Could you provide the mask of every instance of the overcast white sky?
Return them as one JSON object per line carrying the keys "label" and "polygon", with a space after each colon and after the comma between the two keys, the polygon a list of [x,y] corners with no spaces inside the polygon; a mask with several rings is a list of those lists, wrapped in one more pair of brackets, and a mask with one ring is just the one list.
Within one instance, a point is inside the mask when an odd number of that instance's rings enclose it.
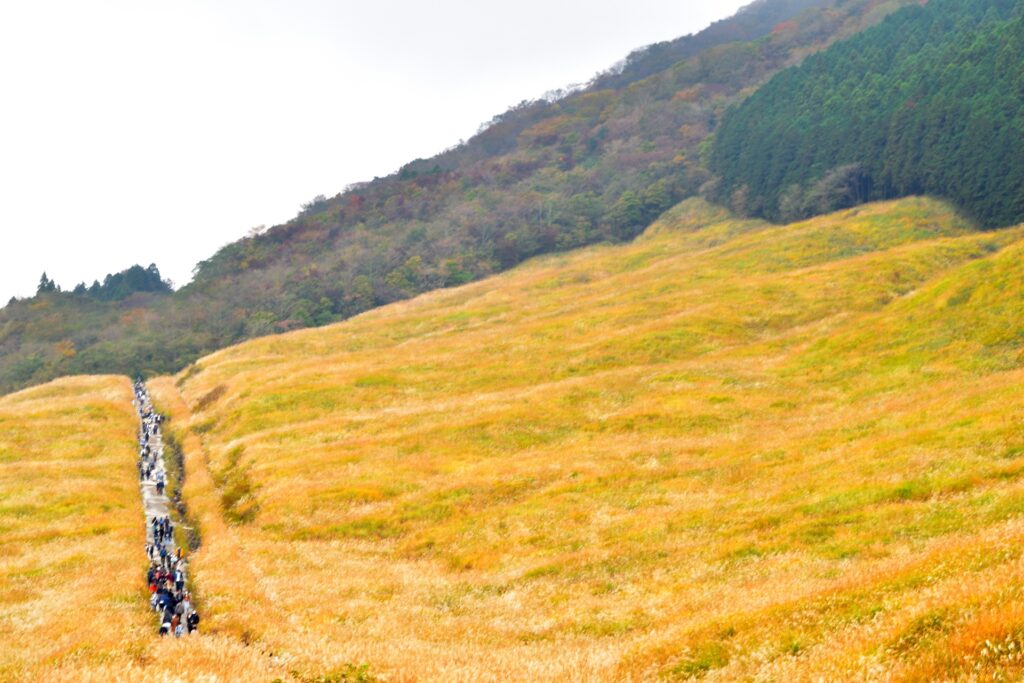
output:
{"label": "overcast white sky", "polygon": [[43,269],[65,288],[138,264],[154,262],[179,286],[187,282],[194,264],[259,224],[273,225],[293,217],[301,204],[318,194],[334,195],[348,184],[392,172],[411,159],[430,156],[474,133],[480,124],[518,102],[571,83],[585,81],[640,46],[694,32],[735,11],[750,0],[361,0],[174,0],[0,0],[0,306],[12,295],[31,295]]}

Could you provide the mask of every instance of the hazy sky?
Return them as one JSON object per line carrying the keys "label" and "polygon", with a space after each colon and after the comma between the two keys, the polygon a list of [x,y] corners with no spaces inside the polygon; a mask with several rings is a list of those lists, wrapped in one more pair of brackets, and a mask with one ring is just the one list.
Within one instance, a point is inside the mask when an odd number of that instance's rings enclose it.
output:
{"label": "hazy sky", "polygon": [[518,102],[571,83],[585,81],[642,45],[691,33],[734,12],[750,0],[362,0],[174,0],[10,0],[0,5],[0,306],[12,295],[31,295],[43,269],[65,288],[138,264],[154,262],[179,286],[188,281],[194,264],[259,224],[273,225],[293,218],[301,204],[319,193],[332,196],[348,184],[393,172],[410,159],[430,156],[472,135],[480,124]]}

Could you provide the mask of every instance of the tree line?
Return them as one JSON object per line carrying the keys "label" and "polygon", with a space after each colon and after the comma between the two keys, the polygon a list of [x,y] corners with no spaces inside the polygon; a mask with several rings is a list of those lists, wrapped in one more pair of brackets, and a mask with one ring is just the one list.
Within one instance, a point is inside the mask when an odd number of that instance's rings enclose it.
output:
{"label": "tree line", "polygon": [[[72,295],[80,297],[85,296],[102,301],[120,301],[140,292],[155,293],[170,293],[174,290],[172,283],[162,278],[158,268],[154,263],[145,268],[139,265],[135,265],[121,272],[106,275],[102,283],[96,280],[89,287],[82,281],[71,290]],[[62,288],[43,271],[37,286],[36,296],[63,293]],[[16,306],[19,300],[15,297],[9,301],[9,305]]]}

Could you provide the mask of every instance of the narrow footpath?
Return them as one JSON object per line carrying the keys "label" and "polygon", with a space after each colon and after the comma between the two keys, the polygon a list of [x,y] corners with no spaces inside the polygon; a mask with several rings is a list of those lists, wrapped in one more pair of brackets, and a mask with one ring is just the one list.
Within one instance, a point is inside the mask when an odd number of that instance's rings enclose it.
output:
{"label": "narrow footpath", "polygon": [[156,413],[144,383],[140,379],[134,386],[135,397],[133,402],[140,418],[138,471],[147,531],[145,551],[151,564],[146,575],[151,597],[150,605],[159,616],[159,634],[179,637],[197,632],[200,619],[187,588],[187,561],[180,546],[175,543],[174,524],[171,515],[172,506],[166,494],[167,480],[164,458],[164,448],[161,431],[162,416]]}

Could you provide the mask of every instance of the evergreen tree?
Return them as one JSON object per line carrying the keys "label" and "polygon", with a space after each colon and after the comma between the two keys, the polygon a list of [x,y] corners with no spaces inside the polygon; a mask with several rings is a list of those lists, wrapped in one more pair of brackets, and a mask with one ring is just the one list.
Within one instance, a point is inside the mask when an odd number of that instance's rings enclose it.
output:
{"label": "evergreen tree", "polygon": [[50,279],[44,271],[40,278],[37,290],[37,295],[49,293],[57,291],[57,287],[54,281]]}

